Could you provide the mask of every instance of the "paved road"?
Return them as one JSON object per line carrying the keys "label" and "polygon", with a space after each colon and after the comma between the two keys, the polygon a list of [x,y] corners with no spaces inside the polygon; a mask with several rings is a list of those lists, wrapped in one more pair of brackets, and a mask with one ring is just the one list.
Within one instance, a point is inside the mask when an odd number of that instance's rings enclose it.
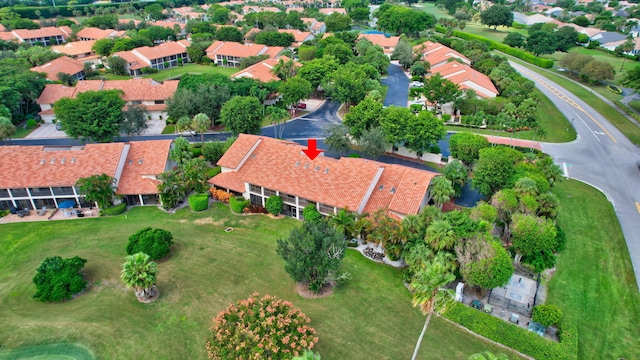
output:
{"label": "paved road", "polygon": [[640,158],[640,148],[631,142],[602,116],[589,105],[563,88],[540,75],[536,74],[517,64],[511,63],[514,68],[526,77],[535,81],[536,85],[558,108],[572,123],[578,134],[577,140],[564,144],[542,143],[543,151],[552,155],[555,161],[565,172],[568,177],[582,181],[601,190],[613,204],[625,237],[634,269],[637,283],[640,289],[640,171],[636,165]]}
{"label": "paved road", "polygon": [[289,140],[295,140],[313,138],[317,138],[321,139],[325,137],[326,130],[333,125],[341,124],[341,120],[336,115],[341,103],[330,101],[325,101],[321,106],[311,113],[287,122],[284,127],[284,131],[282,132],[282,136],[277,136],[273,126],[269,126],[262,128],[261,134],[270,137],[280,137]]}
{"label": "paved road", "polygon": [[401,107],[407,107],[409,87],[409,80],[399,65],[391,64],[388,68],[388,76],[381,81],[383,84],[388,86],[387,94],[384,101],[384,105],[387,106],[393,105]]}

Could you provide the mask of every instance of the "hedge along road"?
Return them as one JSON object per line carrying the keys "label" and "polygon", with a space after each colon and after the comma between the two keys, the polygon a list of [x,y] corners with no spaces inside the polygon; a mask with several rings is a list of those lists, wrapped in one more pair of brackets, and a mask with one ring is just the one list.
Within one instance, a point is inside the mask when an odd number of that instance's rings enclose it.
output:
{"label": "hedge along road", "polygon": [[571,122],[578,134],[577,140],[564,144],[542,143],[542,150],[551,155],[567,177],[584,182],[595,187],[604,193],[613,205],[625,237],[636,279],[636,288],[640,287],[640,170],[636,164],[640,159],[640,149],[630,141],[601,115],[585,102],[565,89],[541,75],[511,61],[511,66],[528,78],[534,81],[536,85],[557,107]]}

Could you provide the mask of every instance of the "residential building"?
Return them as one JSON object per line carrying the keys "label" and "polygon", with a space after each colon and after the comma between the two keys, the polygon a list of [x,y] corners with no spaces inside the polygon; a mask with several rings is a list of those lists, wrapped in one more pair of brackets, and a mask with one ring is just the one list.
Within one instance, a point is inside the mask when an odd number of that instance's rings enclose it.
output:
{"label": "residential building", "polygon": [[472,68],[469,64],[460,63],[457,61],[451,61],[443,65],[430,69],[433,74],[438,74],[442,77],[458,85],[461,90],[474,90],[478,96],[485,98],[495,98],[499,93],[497,89],[488,76],[487,76]]}
{"label": "residential building", "polygon": [[284,200],[283,214],[300,219],[305,206],[312,204],[323,214],[332,215],[343,208],[360,213],[370,213],[380,209],[386,209],[389,214],[401,218],[407,215],[418,213],[430,201],[429,188],[431,179],[439,174],[393,164],[387,164],[365,159],[351,158],[336,159],[323,156],[311,160],[301,151],[306,148],[296,143],[262,136],[241,134],[231,147],[217,163],[223,171],[208,181],[211,185],[241,195],[255,205],[264,206],[267,198],[274,195],[280,196]]}
{"label": "residential building", "polygon": [[243,6],[242,13],[244,15],[251,13],[264,12],[278,12],[282,11],[280,9],[276,7],[262,6],[252,6],[246,5],[248,6]]}
{"label": "residential building", "polygon": [[309,41],[314,39],[316,37],[310,32],[302,31],[294,29],[279,29],[278,32],[283,33],[288,33],[294,36],[294,41],[291,46],[291,48],[297,48],[304,43],[304,42],[309,40]]}
{"label": "residential building", "polygon": [[602,47],[606,48],[610,50],[614,50],[614,48],[609,48],[612,46],[607,46],[607,44],[626,40],[626,36],[619,33],[615,32],[602,31],[590,37],[589,41],[598,41]]}
{"label": "residential building", "polygon": [[218,66],[235,67],[239,67],[242,59],[252,56],[263,55],[267,55],[271,58],[277,57],[284,48],[282,47],[271,47],[259,44],[243,44],[235,42],[214,41],[206,50],[207,57],[214,61]]}
{"label": "residential building", "polygon": [[[270,58],[255,64],[239,71],[230,77],[234,79],[241,78],[251,78],[266,83],[270,81],[280,81],[281,79],[272,72],[273,68],[278,64],[281,59],[288,62],[289,58],[283,56],[278,59]],[[299,67],[303,65],[295,61],[295,66]]]}
{"label": "residential building", "polygon": [[384,52],[387,56],[391,56],[397,45],[400,40],[400,36],[387,36],[384,34],[360,34],[358,39],[366,39],[372,43],[372,44],[380,46]]}
{"label": "residential building", "polygon": [[118,56],[126,61],[125,69],[131,76],[138,76],[142,74],[142,69],[149,67],[154,69],[161,70],[175,67],[181,64],[189,63],[189,59],[187,53],[187,47],[191,44],[186,40],[182,40],[175,42],[172,41],[163,43],[153,47],[146,46],[127,51],[116,52],[111,56]]}
{"label": "residential building", "polygon": [[347,14],[346,9],[342,8],[339,8],[330,7],[326,8],[322,8],[318,11],[322,14],[326,15],[330,15],[334,13],[337,13],[345,15]]}
{"label": "residential building", "polygon": [[319,21],[314,18],[301,18],[302,21],[307,25],[310,32],[315,35],[321,34],[326,32],[326,23]]}
{"label": "residential building", "polygon": [[0,146],[0,166],[3,170],[0,174],[0,209],[8,209],[12,207],[23,209],[57,208],[61,202],[70,200],[85,207],[91,206],[80,193],[76,183],[81,178],[103,174],[113,177],[116,194],[124,197],[130,205],[150,205],[159,203],[156,186],[158,182],[156,177],[171,166],[168,156],[172,141],[168,140],[123,143],[90,144],[79,146]]}
{"label": "residential building", "polygon": [[80,41],[85,41],[98,40],[106,38],[115,38],[124,36],[127,33],[124,31],[119,31],[111,29],[101,29],[93,27],[87,27],[80,30],[76,33],[76,38]]}
{"label": "residential building", "polygon": [[424,61],[428,61],[432,69],[445,64],[452,60],[460,61],[468,65],[471,65],[471,60],[458,52],[448,47],[438,43],[428,41],[419,45],[418,45],[413,48],[414,53],[421,55],[420,59]]}
{"label": "residential building", "polygon": [[69,38],[73,31],[67,26],[62,26],[60,27],[45,27],[38,29],[18,29],[11,31],[11,32],[19,42],[26,42],[32,45],[36,44],[40,44],[44,46],[58,45],[64,43]]}
{"label": "residential building", "polygon": [[53,111],[53,104],[58,100],[64,97],[74,98],[80,93],[87,91],[112,90],[117,89],[122,91],[122,98],[126,101],[127,105],[143,105],[151,119],[161,119],[166,118],[166,99],[172,97],[177,89],[179,80],[167,80],[162,83],[157,82],[151,79],[130,79],[128,80],[87,80],[79,81],[75,87],[70,87],[59,84],[47,84],[37,101],[41,108],[40,114],[43,120],[50,123],[55,119],[55,115]]}
{"label": "residential building", "polygon": [[[640,55],[640,38],[636,37],[635,37],[630,40],[634,43],[634,47],[631,51],[625,52],[625,54],[630,55]],[[619,46],[623,44],[628,40],[627,39],[600,45],[602,46],[602,47],[607,49],[613,51]]]}
{"label": "residential building", "polygon": [[60,81],[58,74],[63,73],[68,75],[78,80],[85,80],[84,63],[66,56],[62,56],[42,65],[31,68],[30,70],[36,72],[42,72],[47,74],[47,79],[51,81]]}
{"label": "residential building", "polygon": [[92,49],[92,48],[95,43],[95,40],[91,40],[87,41],[82,41],[68,42],[63,45],[52,46],[51,51],[59,53],[64,54],[72,58],[78,59],[82,59],[96,55]]}

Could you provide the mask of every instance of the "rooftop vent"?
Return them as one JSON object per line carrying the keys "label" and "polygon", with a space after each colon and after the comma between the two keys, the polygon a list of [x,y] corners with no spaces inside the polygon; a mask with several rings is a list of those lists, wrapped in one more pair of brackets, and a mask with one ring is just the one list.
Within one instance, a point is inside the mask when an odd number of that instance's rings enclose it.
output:
{"label": "rooftop vent", "polygon": [[143,159],[140,159],[138,162],[139,165],[142,165],[143,163]]}
{"label": "rooftop vent", "polygon": [[307,163],[304,165],[304,169],[308,169],[309,165],[309,163]]}
{"label": "rooftop vent", "polygon": [[251,159],[255,159],[257,155],[258,154],[254,153],[250,156]]}
{"label": "rooftop vent", "polygon": [[55,160],[57,159],[53,158],[52,158],[50,162],[50,164],[55,164]]}
{"label": "rooftop vent", "polygon": [[384,185],[380,185],[378,189],[380,191],[382,191],[384,189]]}
{"label": "rooftop vent", "polygon": [[300,161],[296,161],[295,166],[298,167],[300,165]]}
{"label": "rooftop vent", "polygon": [[134,162],[133,161],[131,158],[128,162],[129,166],[130,165]]}
{"label": "rooftop vent", "polygon": [[317,172],[321,169],[321,166],[316,166],[315,169],[316,173]]}
{"label": "rooftop vent", "polygon": [[394,187],[389,191],[393,194],[397,193],[396,192],[396,188]]}
{"label": "rooftop vent", "polygon": [[61,160],[61,164],[64,164],[66,162],[66,158],[62,158]]}
{"label": "rooftop vent", "polygon": [[41,165],[45,164],[46,160],[45,162],[45,159],[41,159],[40,163]]}
{"label": "rooftop vent", "polygon": [[72,164],[76,162],[76,158],[72,158],[71,161]]}
{"label": "rooftop vent", "polygon": [[329,168],[325,168],[324,173],[324,174],[328,174],[329,172]]}

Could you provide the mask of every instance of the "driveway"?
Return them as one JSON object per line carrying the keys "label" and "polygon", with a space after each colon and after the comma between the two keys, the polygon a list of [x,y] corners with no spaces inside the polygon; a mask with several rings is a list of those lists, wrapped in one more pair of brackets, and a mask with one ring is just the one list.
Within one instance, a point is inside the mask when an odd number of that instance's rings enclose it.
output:
{"label": "driveway", "polygon": [[528,78],[534,81],[536,85],[558,108],[571,122],[578,134],[577,140],[564,144],[541,143],[543,151],[551,155],[564,172],[567,177],[584,182],[595,187],[604,193],[613,206],[623,231],[634,269],[637,284],[640,288],[640,172],[636,165],[636,161],[640,160],[640,148],[631,142],[616,128],[589,105],[563,88],[544,77],[512,62],[514,68]]}
{"label": "driveway", "polygon": [[56,125],[52,123],[46,123],[40,125],[40,126],[25,137],[25,138],[30,139],[53,138],[63,138],[67,137],[65,132],[57,130],[55,127]]}
{"label": "driveway", "polygon": [[400,107],[407,107],[409,88],[409,79],[399,65],[391,64],[388,69],[388,76],[380,81],[388,87],[386,96],[384,102],[384,106],[390,106],[392,105]]}

